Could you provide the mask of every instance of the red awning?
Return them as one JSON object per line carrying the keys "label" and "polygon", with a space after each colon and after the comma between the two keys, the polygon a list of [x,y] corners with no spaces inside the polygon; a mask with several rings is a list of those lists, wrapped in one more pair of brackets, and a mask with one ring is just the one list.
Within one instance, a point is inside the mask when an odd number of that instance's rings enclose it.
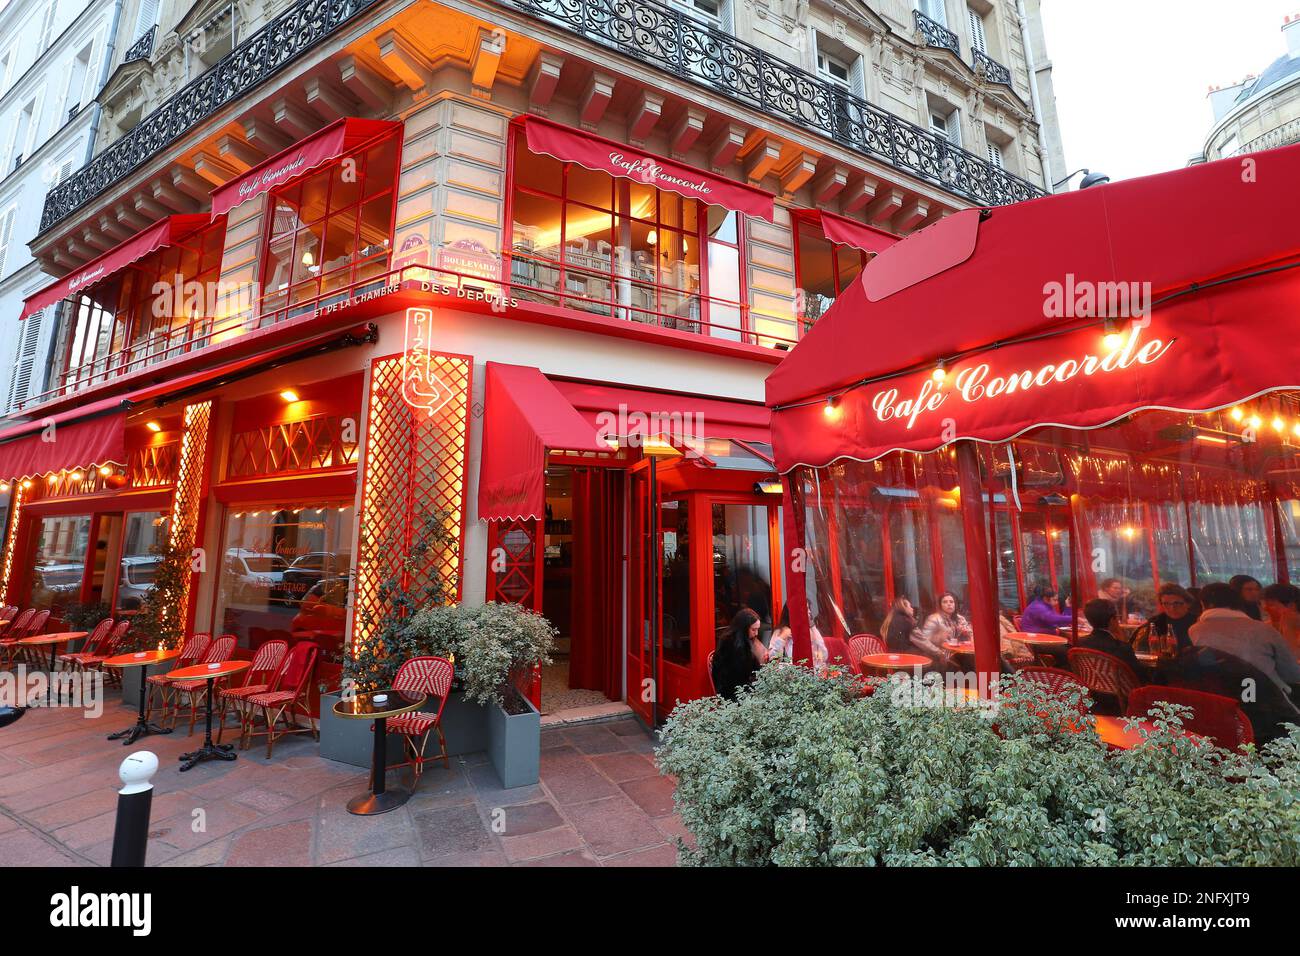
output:
{"label": "red awning", "polygon": [[826,239],[832,243],[847,245],[868,252],[878,254],[899,242],[900,237],[888,232],[824,210],[793,210],[795,215],[820,227]]}
{"label": "red awning", "polygon": [[344,117],[264,161],[241,176],[211,192],[213,218],[226,213],[232,208],[273,188],[291,181],[333,160],[357,151],[374,139],[401,127],[401,123],[348,117]]}
{"label": "red awning", "polygon": [[22,319],[105,279],[156,250],[179,243],[200,229],[208,225],[211,220],[206,214],[169,215],[150,226],[66,276],[52,283],[25,300],[20,318]]}
{"label": "red awning", "polygon": [[771,221],[774,216],[774,197],[765,191],[610,140],[533,116],[523,118],[528,150],[618,177],[632,179],[691,198]]}
{"label": "red awning", "polygon": [[[960,255],[977,214],[954,216],[876,257],[767,379],[778,467],[782,472],[797,464],[823,465],[842,457],[871,460],[896,449],[927,452],[957,439],[1004,441],[1032,427],[1054,424],[1075,428],[1099,427],[1140,409],[1157,408],[1194,412],[1224,407],[1273,389],[1300,387],[1293,354],[1276,340],[1292,327],[1300,287],[1300,233],[1278,210],[1294,206],[1293,185],[1300,177],[1300,146],[1294,146],[990,210],[973,230],[973,253]],[[1153,303],[1150,313],[1126,324],[1123,347],[1103,350],[1100,325],[1106,314],[1140,313],[1144,298]],[[909,254],[909,244],[928,242],[949,252],[927,265]],[[948,362],[946,383],[937,388],[930,373],[939,358]],[[911,283],[878,281],[892,267],[910,272]],[[828,395],[838,402],[831,416],[823,412]],[[1102,294],[1110,305],[1097,311]]]}
{"label": "red awning", "polygon": [[537,368],[487,362],[486,369],[483,439],[479,479],[478,514],[482,521],[540,518],[545,512],[544,477],[547,451],[606,452],[612,450]]}
{"label": "red awning", "polygon": [[660,392],[651,390],[555,380],[554,387],[600,434],[623,438],[634,436],[642,438],[672,437],[683,434],[687,437],[705,439],[734,439],[746,442],[770,443],[770,409],[757,404]]}
{"label": "red awning", "polygon": [[109,464],[126,465],[126,457],[124,433],[127,401],[120,397],[102,400],[68,412],[13,426],[0,433],[0,478],[11,481],[71,468],[89,468]]}

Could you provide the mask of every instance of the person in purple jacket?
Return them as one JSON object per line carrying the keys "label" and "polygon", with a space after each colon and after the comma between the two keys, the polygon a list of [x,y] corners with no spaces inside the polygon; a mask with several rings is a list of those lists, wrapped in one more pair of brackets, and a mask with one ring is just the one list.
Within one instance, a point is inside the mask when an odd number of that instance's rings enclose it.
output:
{"label": "person in purple jacket", "polygon": [[1032,599],[1023,611],[1020,630],[1027,633],[1055,634],[1058,628],[1070,625],[1073,619],[1072,614],[1058,612],[1055,605],[1056,589],[1046,582],[1040,582],[1031,589]]}

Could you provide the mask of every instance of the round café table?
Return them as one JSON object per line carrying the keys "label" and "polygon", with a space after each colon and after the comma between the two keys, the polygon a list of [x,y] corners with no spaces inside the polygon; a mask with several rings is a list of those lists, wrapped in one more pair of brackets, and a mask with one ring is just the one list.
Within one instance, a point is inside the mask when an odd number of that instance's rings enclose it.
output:
{"label": "round caf\u00e9 table", "polygon": [[390,690],[355,694],[350,700],[338,700],[333,707],[333,712],[341,718],[373,720],[372,763],[369,793],[352,798],[347,805],[347,810],[354,815],[372,815],[381,814],[400,807],[409,799],[410,793],[406,788],[396,787],[390,790],[386,787],[387,719],[418,709],[427,701],[427,694]]}
{"label": "round caf\u00e9 table", "polygon": [[[22,646],[41,646],[48,645],[50,654],[49,665],[49,680],[47,684],[47,707],[50,703],[55,671],[57,646],[86,636],[88,632],[82,631],[78,632],[63,632],[32,636],[16,642]],[[61,703],[61,688],[59,699]]]}
{"label": "round caf\u00e9 table", "polygon": [[212,713],[214,690],[214,682],[218,679],[243,672],[251,666],[251,660],[229,660],[224,662],[196,665],[172,670],[163,676],[172,681],[203,680],[207,681],[205,709],[205,736],[203,745],[197,750],[179,755],[183,763],[179,771],[187,771],[203,760],[213,759],[232,761],[238,757],[232,744],[214,744],[212,737]]}
{"label": "round caf\u00e9 table", "polygon": [[860,664],[864,670],[870,670],[890,672],[900,671],[926,667],[933,663],[931,659],[923,655],[903,653],[878,653],[864,656],[860,660]]}
{"label": "round caf\u00e9 table", "polygon": [[[1127,719],[1122,717],[1099,715],[1094,718],[1097,735],[1111,750],[1128,750],[1141,744],[1144,739],[1138,728],[1151,732],[1155,730],[1155,725],[1147,721],[1138,721],[1132,730],[1126,728]],[[1200,735],[1183,729],[1182,735],[1191,740],[1200,740],[1205,739]]]}
{"label": "round caf\u00e9 table", "polygon": [[[122,745],[130,745],[143,736],[154,734],[170,734],[172,729],[162,727],[146,719],[147,674],[141,674],[139,696],[139,709],[136,723],[128,728],[108,735],[106,739],[113,740],[125,738]],[[101,665],[124,670],[133,667],[146,667],[172,660],[180,655],[180,649],[175,650],[159,650],[121,654],[105,659]]]}

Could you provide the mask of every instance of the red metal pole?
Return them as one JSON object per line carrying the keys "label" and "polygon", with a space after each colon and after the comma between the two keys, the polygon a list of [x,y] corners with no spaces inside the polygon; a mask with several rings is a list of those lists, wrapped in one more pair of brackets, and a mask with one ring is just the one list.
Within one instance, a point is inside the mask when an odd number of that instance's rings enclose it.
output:
{"label": "red metal pole", "polygon": [[974,636],[976,670],[981,674],[981,690],[1000,673],[1000,634],[995,593],[991,580],[984,504],[977,449],[973,442],[958,442],[956,446],[958,473],[965,545],[965,557],[969,587],[971,620]]}

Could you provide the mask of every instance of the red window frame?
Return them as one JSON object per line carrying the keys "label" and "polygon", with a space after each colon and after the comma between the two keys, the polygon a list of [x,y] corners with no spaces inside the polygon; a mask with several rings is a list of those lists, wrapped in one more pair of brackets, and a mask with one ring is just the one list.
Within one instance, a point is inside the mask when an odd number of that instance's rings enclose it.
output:
{"label": "red window frame", "polygon": [[[832,242],[821,235],[820,239],[830,246],[832,277],[834,284],[835,299],[842,293],[846,286],[841,268],[841,257],[850,258],[855,256],[859,259],[857,271],[846,281],[851,282],[859,275],[869,259],[871,254],[850,245]],[[797,217],[793,217],[792,230],[794,241],[795,275],[796,289],[804,290],[803,273],[803,245],[805,228],[815,233],[815,228],[811,223]],[[808,320],[802,309],[802,302],[806,302],[806,293],[801,301],[800,314],[796,316],[797,336],[801,338],[812,325],[814,320]]]}

